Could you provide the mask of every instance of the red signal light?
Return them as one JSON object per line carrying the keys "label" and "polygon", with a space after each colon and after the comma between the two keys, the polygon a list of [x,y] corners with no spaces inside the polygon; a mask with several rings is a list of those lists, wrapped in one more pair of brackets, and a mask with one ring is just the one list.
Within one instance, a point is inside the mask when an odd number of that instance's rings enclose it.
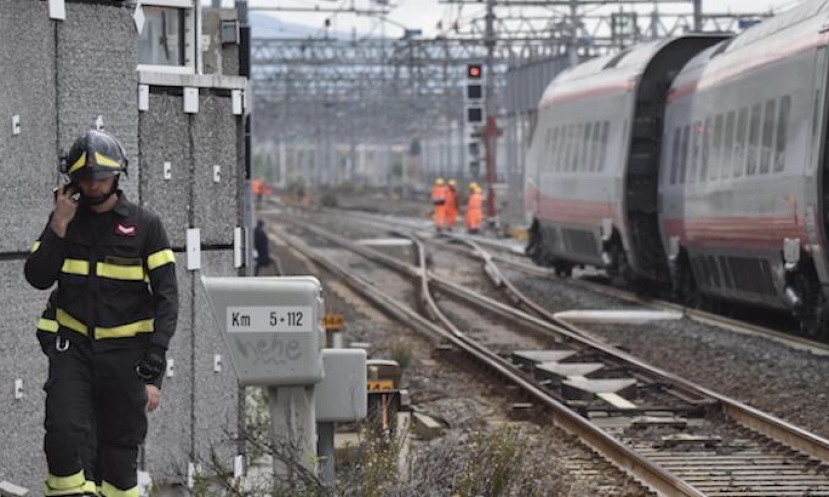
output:
{"label": "red signal light", "polygon": [[469,64],[467,67],[467,77],[470,79],[480,79],[482,76],[482,66],[479,64]]}

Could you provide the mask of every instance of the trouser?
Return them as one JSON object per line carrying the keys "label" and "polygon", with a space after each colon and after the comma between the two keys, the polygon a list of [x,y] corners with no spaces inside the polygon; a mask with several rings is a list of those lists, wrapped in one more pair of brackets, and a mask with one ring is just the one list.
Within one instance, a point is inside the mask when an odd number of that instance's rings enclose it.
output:
{"label": "trouser", "polygon": [[55,345],[49,351],[49,376],[44,387],[46,394],[46,411],[44,448],[46,455],[49,473],[44,489],[44,496],[66,496],[97,495],[109,497],[138,497],[137,462],[139,446],[146,436],[147,422],[145,411],[147,397],[145,383],[136,375],[135,366],[144,351],[138,348],[127,348],[104,350],[94,349],[89,341],[69,341],[64,337],[58,337]]}
{"label": "trouser", "polygon": [[434,209],[434,220],[436,229],[440,230],[444,228],[446,223],[446,209],[444,204],[435,204]]}

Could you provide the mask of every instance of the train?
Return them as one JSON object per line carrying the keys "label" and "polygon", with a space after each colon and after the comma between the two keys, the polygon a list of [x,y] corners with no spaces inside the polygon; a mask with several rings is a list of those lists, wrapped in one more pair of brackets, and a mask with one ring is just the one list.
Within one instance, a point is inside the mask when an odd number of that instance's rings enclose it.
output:
{"label": "train", "polygon": [[576,265],[603,268],[616,282],[640,292],[663,288],[688,305],[740,303],[792,312],[805,332],[825,339],[829,333],[829,259],[826,252],[829,227],[829,179],[827,91],[829,87],[829,0],[810,0],[735,35],[688,34],[644,43],[614,54],[591,59],[562,72],[549,83],[540,100],[525,169],[525,209],[530,223],[526,253],[538,264],[553,267],[557,274],[568,276]]}

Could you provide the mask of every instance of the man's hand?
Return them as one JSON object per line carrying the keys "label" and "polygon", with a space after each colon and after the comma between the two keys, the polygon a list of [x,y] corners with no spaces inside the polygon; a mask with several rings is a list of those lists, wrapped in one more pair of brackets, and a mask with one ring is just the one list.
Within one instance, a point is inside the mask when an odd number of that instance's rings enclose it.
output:
{"label": "man's hand", "polygon": [[152,412],[157,409],[160,403],[160,391],[155,385],[148,384],[146,387],[147,397],[147,401],[146,408],[147,412]]}
{"label": "man's hand", "polygon": [[65,237],[67,227],[76,214],[78,202],[73,197],[77,192],[73,187],[61,182],[54,191],[55,197],[55,205],[50,223],[50,227],[58,237],[63,238]]}

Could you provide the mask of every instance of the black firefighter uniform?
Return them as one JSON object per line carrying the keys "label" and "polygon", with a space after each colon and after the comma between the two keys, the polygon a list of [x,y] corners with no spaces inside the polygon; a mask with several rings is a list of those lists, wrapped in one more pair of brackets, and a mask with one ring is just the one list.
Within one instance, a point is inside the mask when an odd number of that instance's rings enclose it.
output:
{"label": "black firefighter uniform", "polygon": [[[44,490],[45,496],[96,495],[111,497],[137,497],[137,449],[146,436],[146,382],[136,373],[136,365],[148,350],[165,351],[176,328],[178,301],[174,256],[160,218],[133,204],[119,191],[119,200],[110,212],[98,214],[80,206],[62,240],[47,225],[26,261],[25,274],[28,282],[38,289],[48,289],[58,280],[58,286],[38,324],[39,336],[49,358],[49,375],[44,388],[47,394],[44,448],[49,470]],[[54,340],[43,339],[43,332],[55,332]],[[146,381],[161,387],[159,377]]]}

